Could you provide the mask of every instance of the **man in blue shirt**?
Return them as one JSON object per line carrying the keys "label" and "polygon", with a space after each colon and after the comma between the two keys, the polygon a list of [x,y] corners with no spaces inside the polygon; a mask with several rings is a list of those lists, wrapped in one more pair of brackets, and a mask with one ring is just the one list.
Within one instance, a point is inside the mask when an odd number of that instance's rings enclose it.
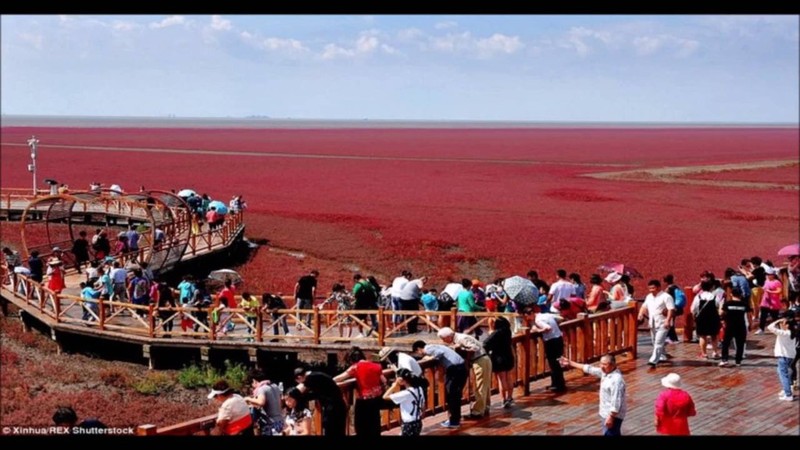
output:
{"label": "man in blue shirt", "polygon": [[427,344],[421,340],[413,343],[412,348],[413,355],[423,358],[419,361],[437,360],[445,369],[445,395],[448,411],[449,419],[441,424],[444,428],[457,428],[460,426],[461,414],[461,404],[462,392],[467,380],[468,373],[466,368],[465,361],[462,357],[448,346],[440,344]]}

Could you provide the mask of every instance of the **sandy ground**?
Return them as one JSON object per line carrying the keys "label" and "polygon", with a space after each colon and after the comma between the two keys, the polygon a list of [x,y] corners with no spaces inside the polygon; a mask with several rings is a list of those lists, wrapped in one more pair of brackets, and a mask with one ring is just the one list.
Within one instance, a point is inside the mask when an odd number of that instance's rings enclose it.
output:
{"label": "sandy ground", "polygon": [[798,160],[782,160],[778,161],[772,161],[696,166],[678,166],[670,167],[596,173],[582,175],[592,178],[631,181],[656,182],[723,187],[754,189],[800,190],[800,186],[793,184],[786,184],[723,180],[699,180],[682,178],[687,175],[703,173],[715,173],[733,171],[768,169],[798,166]]}

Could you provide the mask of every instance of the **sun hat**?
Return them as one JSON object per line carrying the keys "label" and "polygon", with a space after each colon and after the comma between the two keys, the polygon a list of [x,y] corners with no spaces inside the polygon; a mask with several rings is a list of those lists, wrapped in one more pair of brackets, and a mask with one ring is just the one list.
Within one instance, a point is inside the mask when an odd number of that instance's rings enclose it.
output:
{"label": "sun hat", "polygon": [[378,354],[378,359],[381,361],[385,360],[389,355],[398,350],[394,347],[386,346],[382,348],[381,349]]}
{"label": "sun hat", "polygon": [[443,339],[446,338],[454,336],[455,332],[450,328],[448,327],[444,327],[439,329],[437,333],[438,337]]}
{"label": "sun hat", "polygon": [[220,380],[213,384],[211,392],[208,395],[208,399],[212,399],[219,395],[224,395],[233,392],[233,390],[228,384],[225,380]]}
{"label": "sun hat", "polygon": [[670,373],[661,379],[661,383],[665,388],[680,389],[681,387],[681,378],[679,374],[674,373]]}
{"label": "sun hat", "polygon": [[610,272],[605,279],[605,281],[612,284],[617,282],[621,279],[621,275],[619,273],[615,272]]}
{"label": "sun hat", "polygon": [[61,265],[62,265],[62,261],[58,258],[53,257],[48,260],[48,265],[54,266]]}
{"label": "sun hat", "polygon": [[223,395],[232,392],[232,388],[227,388],[229,389],[221,390],[216,390],[212,389],[210,393],[208,395],[208,399],[212,399],[219,395]]}

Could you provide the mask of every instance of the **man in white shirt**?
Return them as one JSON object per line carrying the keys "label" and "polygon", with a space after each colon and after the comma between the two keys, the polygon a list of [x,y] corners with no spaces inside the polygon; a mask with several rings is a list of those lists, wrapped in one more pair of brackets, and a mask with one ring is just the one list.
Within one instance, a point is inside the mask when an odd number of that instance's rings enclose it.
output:
{"label": "man in white shirt", "polygon": [[559,358],[563,356],[563,350],[564,344],[563,337],[554,314],[541,312],[541,307],[537,305],[533,307],[536,313],[531,331],[541,333],[544,341],[546,358],[551,372],[551,385],[547,389],[557,393],[562,393],[566,391],[566,385],[563,373],[563,369],[559,363]]}
{"label": "man in white shirt", "polygon": [[[418,311],[421,303],[422,288],[427,280],[427,277],[423,277],[408,281],[400,291],[400,309],[406,311]],[[407,329],[409,334],[413,334],[417,332],[418,322],[418,318],[415,317],[407,323]],[[403,316],[403,320],[407,319]]]}
{"label": "man in white shirt", "polygon": [[626,385],[621,373],[617,367],[614,355],[609,354],[603,356],[600,361],[600,368],[593,367],[587,364],[580,364],[563,357],[559,359],[560,364],[580,369],[585,373],[601,378],[599,398],[599,414],[603,420],[602,430],[604,436],[621,436],[621,426],[626,414]]}
{"label": "man in white shirt", "polygon": [[378,354],[380,362],[389,361],[389,368],[390,368],[396,371],[403,368],[408,369],[413,374],[417,376],[422,376],[423,371],[416,359],[406,353],[400,352],[395,347],[383,347]]}
{"label": "man in white shirt", "polygon": [[575,295],[575,285],[566,279],[568,273],[563,268],[556,271],[558,279],[551,286],[548,294],[547,303],[549,305],[557,304],[562,299],[569,300],[569,298]]}
{"label": "man in white shirt", "polygon": [[661,290],[660,280],[653,279],[648,282],[648,291],[650,292],[645,299],[644,303],[640,309],[638,317],[639,321],[644,320],[644,314],[647,313],[649,320],[649,324],[653,346],[653,352],[648,364],[654,369],[659,362],[667,360],[664,349],[671,321],[675,312],[674,299],[667,293]]}
{"label": "man in white shirt", "polygon": [[[391,301],[393,310],[397,311],[401,310],[401,293],[406,284],[408,283],[411,278],[411,274],[408,270],[403,270],[400,276],[395,278],[392,283],[390,290]],[[394,324],[402,323],[403,316],[395,313],[392,320]]]}

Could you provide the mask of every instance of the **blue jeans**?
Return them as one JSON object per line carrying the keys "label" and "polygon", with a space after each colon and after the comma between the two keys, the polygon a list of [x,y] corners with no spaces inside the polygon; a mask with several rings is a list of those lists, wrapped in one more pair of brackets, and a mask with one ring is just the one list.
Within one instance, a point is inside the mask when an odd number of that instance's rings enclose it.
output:
{"label": "blue jeans", "polygon": [[607,428],[605,424],[606,420],[603,418],[602,426],[603,436],[621,436],[621,425],[624,420],[617,418],[613,418],[613,424],[611,428]]}
{"label": "blue jeans", "polygon": [[792,358],[782,357],[778,357],[778,362],[777,369],[781,385],[785,396],[792,396],[790,371],[790,367],[793,360]]}

